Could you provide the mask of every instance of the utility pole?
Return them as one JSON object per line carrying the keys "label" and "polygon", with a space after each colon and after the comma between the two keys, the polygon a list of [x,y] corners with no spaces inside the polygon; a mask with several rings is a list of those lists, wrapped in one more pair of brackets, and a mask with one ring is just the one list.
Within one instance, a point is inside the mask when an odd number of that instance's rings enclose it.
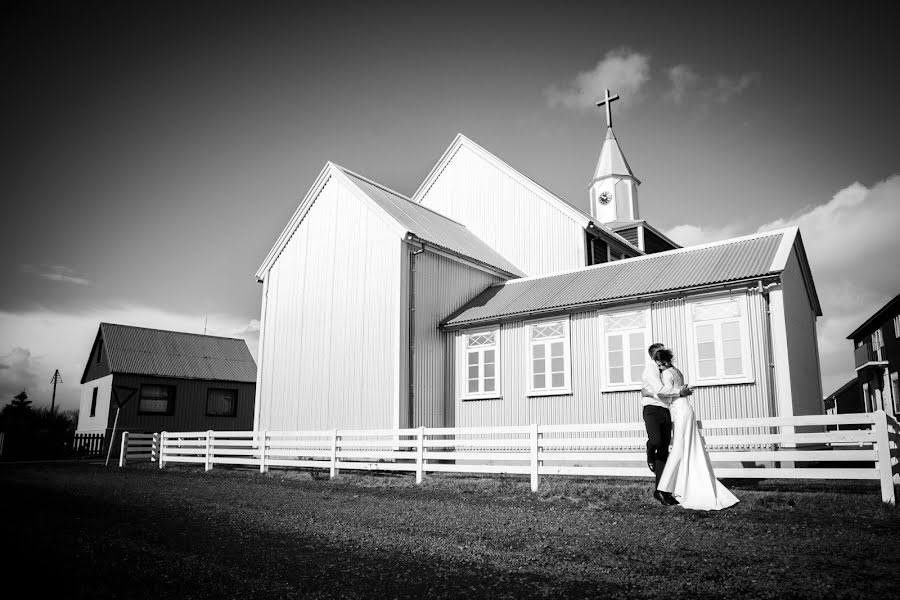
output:
{"label": "utility pole", "polygon": [[57,368],[50,382],[53,384],[53,391],[51,403],[51,413],[55,412],[55,398],[57,382],[62,384],[63,380]]}

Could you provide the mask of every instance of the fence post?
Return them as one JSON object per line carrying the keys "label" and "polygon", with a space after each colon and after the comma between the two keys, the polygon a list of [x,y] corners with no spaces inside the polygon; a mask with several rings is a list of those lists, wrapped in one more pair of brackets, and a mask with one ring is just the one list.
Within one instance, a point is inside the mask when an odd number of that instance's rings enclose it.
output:
{"label": "fence post", "polygon": [[874,419],[876,448],[878,460],[878,469],[883,502],[887,503],[891,505],[895,505],[895,498],[890,450],[890,438],[888,430],[887,414],[882,410],[878,410],[873,413]]}
{"label": "fence post", "polygon": [[267,468],[265,463],[266,459],[267,432],[267,430],[263,430],[259,433],[261,434],[260,455],[260,473],[267,473]]}
{"label": "fence post", "polygon": [[337,433],[337,429],[332,429],[332,442],[331,457],[330,474],[330,478],[336,477],[339,473],[336,462],[337,460],[337,449],[339,437]]}
{"label": "fence post", "polygon": [[159,468],[162,469],[165,464],[164,458],[165,450],[166,432],[164,431],[160,433],[159,454]]}
{"label": "fence post", "polygon": [[159,457],[160,451],[159,452],[160,442],[160,435],[157,431],[152,434],[151,447],[151,454],[150,461],[152,462]]}
{"label": "fence post", "polygon": [[122,434],[119,462],[119,468],[123,467],[127,461],[126,457],[128,442],[128,438],[129,434],[126,430]]}
{"label": "fence post", "polygon": [[212,470],[211,453],[212,438],[213,432],[212,430],[207,430],[206,451],[205,467],[205,471],[209,471]]}
{"label": "fence post", "polygon": [[416,463],[417,467],[416,472],[416,483],[419,484],[422,482],[424,470],[424,442],[425,432],[424,434],[425,427],[421,425],[418,429],[417,444],[417,456]]}
{"label": "fence post", "polygon": [[530,439],[531,443],[531,488],[532,492],[537,492],[539,484],[539,432],[537,424],[532,424]]}

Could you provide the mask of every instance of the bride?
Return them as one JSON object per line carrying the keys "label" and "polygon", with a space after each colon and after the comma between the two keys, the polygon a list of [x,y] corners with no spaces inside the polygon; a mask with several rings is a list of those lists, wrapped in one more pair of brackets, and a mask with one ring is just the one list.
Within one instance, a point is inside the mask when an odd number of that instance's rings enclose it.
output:
{"label": "bride", "polygon": [[[673,445],[658,485],[658,490],[671,493],[683,508],[699,510],[720,510],[736,504],[739,500],[715,478],[711,463],[698,427],[694,411],[688,397],[676,397],[670,406],[673,424]],[[672,365],[673,353],[666,348],[656,354],[656,362],[662,370],[660,374],[663,387],[658,396],[678,396],[685,383],[682,373]]]}

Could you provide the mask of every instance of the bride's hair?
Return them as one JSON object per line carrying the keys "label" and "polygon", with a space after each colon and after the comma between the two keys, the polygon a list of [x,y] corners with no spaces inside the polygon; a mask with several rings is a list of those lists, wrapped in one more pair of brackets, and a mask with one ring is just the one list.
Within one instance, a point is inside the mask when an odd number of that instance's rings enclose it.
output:
{"label": "bride's hair", "polygon": [[672,351],[668,349],[661,349],[655,354],[655,359],[661,362],[671,364],[674,357],[674,355]]}

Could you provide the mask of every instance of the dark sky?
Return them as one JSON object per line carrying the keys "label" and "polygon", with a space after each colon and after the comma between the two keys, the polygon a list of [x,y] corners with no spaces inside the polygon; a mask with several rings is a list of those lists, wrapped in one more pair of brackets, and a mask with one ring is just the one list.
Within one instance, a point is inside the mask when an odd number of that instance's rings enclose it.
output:
{"label": "dark sky", "polygon": [[[76,382],[98,320],[129,319],[139,324],[201,330],[206,316],[213,333],[252,337],[261,294],[253,274],[326,160],[332,160],[411,196],[458,131],[465,134],[575,205],[586,209],[586,189],[605,133],[604,113],[584,104],[579,83],[603,75],[623,98],[613,106],[616,134],[631,165],[641,180],[641,216],[686,243],[753,231],[761,225],[811,212],[857,181],[868,193],[900,171],[896,21],[880,4],[855,3],[842,11],[796,5],[683,7],[635,2],[502,3],[466,2],[289,3],[231,2],[81,2],[5,2],[2,11],[2,178],[3,226],[0,248],[0,393],[46,381],[55,367]],[[853,300],[871,313],[891,290],[892,279]],[[59,331],[69,334],[60,351]],[[617,56],[627,68],[616,72]]]}

